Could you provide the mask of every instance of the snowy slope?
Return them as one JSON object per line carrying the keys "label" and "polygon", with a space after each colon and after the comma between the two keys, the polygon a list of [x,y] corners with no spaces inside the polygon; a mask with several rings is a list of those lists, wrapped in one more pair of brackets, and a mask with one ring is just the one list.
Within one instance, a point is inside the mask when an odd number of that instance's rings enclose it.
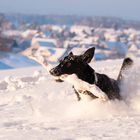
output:
{"label": "snowy slope", "polygon": [[33,61],[22,55],[13,53],[8,53],[0,52],[0,71],[1,69],[5,69],[20,68],[32,66],[38,66],[38,64],[34,61]]}
{"label": "snowy slope", "polygon": [[[65,82],[61,83],[56,83],[53,78],[43,68],[39,67],[35,67],[2,71],[0,71],[0,136],[0,140],[69,140],[92,140],[96,139],[115,140],[121,139],[126,140],[133,140],[131,139],[140,140],[140,71],[139,73],[140,66],[140,59],[135,59],[135,65],[130,71],[125,74],[126,79],[123,84],[122,89],[122,94],[124,98],[124,101],[111,101],[105,102],[98,100],[87,102],[77,102],[76,97],[73,90],[71,85]],[[97,72],[108,74],[111,78],[116,78],[118,74],[122,60],[110,60],[106,61],[92,62],[90,66],[94,67]]]}
{"label": "snowy slope", "polygon": [[9,66],[2,62],[0,62],[0,69],[11,69],[13,68]]}

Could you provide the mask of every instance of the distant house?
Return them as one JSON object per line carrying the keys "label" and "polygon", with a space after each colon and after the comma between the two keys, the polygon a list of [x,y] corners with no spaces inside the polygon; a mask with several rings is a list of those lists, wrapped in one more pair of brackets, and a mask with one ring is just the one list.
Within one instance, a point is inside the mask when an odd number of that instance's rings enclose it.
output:
{"label": "distant house", "polygon": [[55,42],[45,41],[39,41],[38,43],[40,47],[48,47],[55,48],[57,46],[53,43]]}
{"label": "distant house", "polygon": [[33,38],[31,43],[31,47],[25,50],[22,54],[26,55],[27,56],[33,56],[38,55],[39,57],[42,56],[46,58],[47,58],[48,61],[58,61],[59,58],[64,54],[65,50],[66,49],[60,48],[58,48],[57,45],[57,41],[55,39],[41,38]]}
{"label": "distant house", "polygon": [[45,47],[46,48],[50,47],[48,48],[53,48],[57,46],[57,41],[55,39],[41,38],[33,38],[32,41],[31,46],[36,46],[38,48],[39,47],[43,47],[44,48]]}
{"label": "distant house", "polygon": [[48,57],[55,53],[55,50],[57,43],[55,39],[41,38],[33,38],[31,42],[31,47],[30,47],[26,50],[25,50],[24,54],[26,51],[26,55],[31,54],[32,52],[32,54],[37,51],[41,54],[39,55],[42,55],[46,57]]}

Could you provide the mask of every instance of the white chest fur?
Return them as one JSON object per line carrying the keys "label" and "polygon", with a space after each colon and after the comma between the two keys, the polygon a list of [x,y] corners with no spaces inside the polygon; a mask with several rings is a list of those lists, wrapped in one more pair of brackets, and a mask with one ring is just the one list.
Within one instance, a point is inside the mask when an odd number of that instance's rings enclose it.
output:
{"label": "white chest fur", "polygon": [[89,99],[87,100],[91,99],[91,97],[83,94],[83,93],[85,91],[89,91],[94,95],[99,98],[103,100],[107,100],[108,98],[106,94],[98,87],[94,84],[90,84],[80,79],[74,74],[70,75],[64,75],[60,77],[61,79],[66,81],[74,85],[74,86],[77,91],[81,90],[79,91],[83,91],[83,92],[82,92],[79,93],[81,98],[85,100],[86,98],[86,100]]}

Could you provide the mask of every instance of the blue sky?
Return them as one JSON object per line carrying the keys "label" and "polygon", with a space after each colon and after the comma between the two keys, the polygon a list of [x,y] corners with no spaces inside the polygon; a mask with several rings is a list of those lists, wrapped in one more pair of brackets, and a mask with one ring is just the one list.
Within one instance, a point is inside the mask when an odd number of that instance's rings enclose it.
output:
{"label": "blue sky", "polygon": [[29,14],[33,13],[38,14],[51,14],[70,15],[80,15],[99,16],[114,16],[121,17],[127,19],[129,19],[140,20],[140,0],[0,0],[0,12],[19,13],[25,13]]}

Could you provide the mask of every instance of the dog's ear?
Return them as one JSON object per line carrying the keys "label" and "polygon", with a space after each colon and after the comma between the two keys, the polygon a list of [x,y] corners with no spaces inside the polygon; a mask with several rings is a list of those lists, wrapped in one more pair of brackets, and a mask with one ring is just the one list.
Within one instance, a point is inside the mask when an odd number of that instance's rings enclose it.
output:
{"label": "dog's ear", "polygon": [[82,55],[83,62],[84,60],[86,63],[90,63],[90,62],[92,59],[94,55],[95,49],[95,47],[93,47],[89,49]]}
{"label": "dog's ear", "polygon": [[70,60],[74,60],[74,56],[72,52],[70,52],[68,56],[68,57]]}
{"label": "dog's ear", "polygon": [[68,56],[72,57],[73,55],[73,53],[71,51]]}

